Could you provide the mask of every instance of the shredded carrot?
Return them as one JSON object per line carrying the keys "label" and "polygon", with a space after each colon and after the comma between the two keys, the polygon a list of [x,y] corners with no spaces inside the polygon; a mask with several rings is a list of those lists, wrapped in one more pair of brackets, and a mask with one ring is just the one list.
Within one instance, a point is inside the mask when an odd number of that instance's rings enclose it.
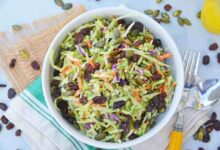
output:
{"label": "shredded carrot", "polygon": [[158,57],[159,60],[163,61],[165,59],[173,57],[172,56],[172,54],[171,53],[168,53],[164,54]]}
{"label": "shredded carrot", "polygon": [[151,37],[147,37],[146,39],[148,43],[150,43],[152,39]]}
{"label": "shredded carrot", "polygon": [[95,68],[95,64],[93,60],[94,59],[90,59],[89,63],[91,64],[93,68]]}
{"label": "shredded carrot", "polygon": [[65,66],[65,67],[61,69],[61,74],[65,75],[69,73],[71,69],[71,66]]}
{"label": "shredded carrot", "polygon": [[80,89],[84,88],[83,87],[83,80],[79,77],[78,76],[77,80],[79,88]]}
{"label": "shredded carrot", "polygon": [[153,65],[153,63],[150,64],[150,65],[145,68],[148,70],[150,70]]}
{"label": "shredded carrot", "polygon": [[132,92],[133,95],[135,99],[139,102],[141,102],[141,98],[139,94],[139,90],[138,89],[134,89]]}
{"label": "shredded carrot", "polygon": [[177,83],[175,82],[173,82],[172,86],[175,87]]}
{"label": "shredded carrot", "polygon": [[87,46],[88,48],[92,48],[92,46],[91,41],[86,41]]}
{"label": "shredded carrot", "polygon": [[165,84],[161,87],[160,92],[161,93],[166,91],[166,85]]}
{"label": "shredded carrot", "polygon": [[147,90],[151,90],[151,86],[149,85],[144,88]]}
{"label": "shredded carrot", "polygon": [[161,76],[163,76],[163,73],[159,70],[157,70],[157,73]]}
{"label": "shredded carrot", "polygon": [[75,97],[79,97],[81,92],[81,90],[77,90],[74,95]]}

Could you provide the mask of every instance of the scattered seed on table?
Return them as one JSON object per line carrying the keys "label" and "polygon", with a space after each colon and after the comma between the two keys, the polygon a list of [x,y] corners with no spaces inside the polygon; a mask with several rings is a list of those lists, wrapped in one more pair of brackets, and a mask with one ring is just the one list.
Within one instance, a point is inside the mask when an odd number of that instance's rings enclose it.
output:
{"label": "scattered seed on table", "polygon": [[162,2],[162,0],[156,0],[156,1],[158,4]]}
{"label": "scattered seed on table", "polygon": [[173,7],[169,4],[166,4],[164,7],[164,8],[166,11],[170,11],[172,8]]}
{"label": "scattered seed on table", "polygon": [[19,128],[18,130],[16,130],[15,134],[16,136],[20,136],[22,132]]}
{"label": "scattered seed on table", "polygon": [[215,41],[215,43],[213,43],[209,46],[209,50],[212,51],[214,51],[218,49],[218,45]]}
{"label": "scattered seed on table", "polygon": [[22,26],[18,25],[12,25],[12,29],[15,31],[19,31],[22,30]]}
{"label": "scattered seed on table", "polygon": [[10,68],[14,68],[16,64],[16,59],[14,58],[12,59],[11,60],[11,61],[9,65]]}
{"label": "scattered seed on table", "polygon": [[62,7],[64,4],[65,3],[61,0],[54,0],[55,4],[60,7]]}
{"label": "scattered seed on table", "polygon": [[67,3],[63,5],[62,8],[63,10],[67,10],[72,8],[72,4],[71,3]]}
{"label": "scattered seed on table", "polygon": [[203,61],[202,61],[204,65],[208,65],[210,62],[210,57],[208,55],[204,55],[206,56],[203,56]]}
{"label": "scattered seed on table", "polygon": [[14,128],[14,124],[12,123],[10,123],[6,125],[6,129],[10,130]]}
{"label": "scattered seed on table", "polygon": [[173,14],[174,17],[179,17],[181,15],[182,11],[180,10],[176,10]]}
{"label": "scattered seed on table", "polygon": [[177,20],[179,25],[182,26],[184,26],[184,22],[183,18],[179,17]]}
{"label": "scattered seed on table", "polygon": [[214,123],[214,128],[216,131],[220,131],[220,121],[216,120]]}
{"label": "scattered seed on table", "polygon": [[3,88],[7,86],[6,84],[0,84],[0,88]]}
{"label": "scattered seed on table", "polygon": [[32,61],[31,65],[34,70],[39,70],[40,68],[40,67],[37,61],[33,60],[35,61]]}
{"label": "scattered seed on table", "polygon": [[154,18],[158,17],[159,13],[160,15],[160,10],[155,10],[152,15]]}
{"label": "scattered seed on table", "polygon": [[154,11],[150,9],[143,11],[146,13],[144,14],[151,15],[152,15]]}
{"label": "scattered seed on table", "polygon": [[199,146],[198,150],[204,150],[204,148],[200,147]]}
{"label": "scattered seed on table", "polygon": [[9,88],[8,93],[8,98],[11,99],[15,97],[16,96],[16,92],[15,89],[11,88]]}
{"label": "scattered seed on table", "polygon": [[185,23],[187,26],[191,26],[191,21],[189,19],[185,18],[183,18],[184,25]]}
{"label": "scattered seed on table", "polygon": [[1,118],[1,120],[3,124],[6,124],[10,121],[3,115]]}
{"label": "scattered seed on table", "polygon": [[197,18],[200,19],[201,17],[201,12],[200,10],[197,14]]}
{"label": "scattered seed on table", "polygon": [[4,111],[6,111],[8,107],[5,103],[0,103],[0,109]]}

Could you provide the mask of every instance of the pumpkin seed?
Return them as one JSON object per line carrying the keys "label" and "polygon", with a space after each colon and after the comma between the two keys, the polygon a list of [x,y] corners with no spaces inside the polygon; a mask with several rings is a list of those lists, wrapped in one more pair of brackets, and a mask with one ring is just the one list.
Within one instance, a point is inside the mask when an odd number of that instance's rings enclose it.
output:
{"label": "pumpkin seed", "polygon": [[178,19],[178,23],[180,26],[184,26],[184,22],[183,18],[179,17]]}
{"label": "pumpkin seed", "polygon": [[169,14],[165,12],[163,13],[161,13],[162,18],[168,19],[169,21],[170,17]]}
{"label": "pumpkin seed", "polygon": [[18,25],[12,25],[12,29],[15,31],[19,31],[22,30],[22,26]]}
{"label": "pumpkin seed", "polygon": [[200,131],[199,131],[197,136],[198,140],[202,141],[202,140],[204,136],[204,134]]}
{"label": "pumpkin seed", "polygon": [[100,48],[103,48],[105,44],[105,41],[100,41],[96,43],[95,42],[94,47]]}
{"label": "pumpkin seed", "polygon": [[170,19],[166,18],[161,18],[160,20],[161,22],[166,24],[170,23]]}
{"label": "pumpkin seed", "polygon": [[147,10],[145,10],[145,14],[149,15],[153,15],[153,13],[154,11],[149,9]]}
{"label": "pumpkin seed", "polygon": [[20,50],[19,53],[23,59],[29,59],[30,56],[27,50]]}
{"label": "pumpkin seed", "polygon": [[120,36],[120,32],[118,28],[117,27],[114,31],[113,35],[114,37],[114,39],[118,39]]}
{"label": "pumpkin seed", "polygon": [[191,26],[191,21],[189,19],[185,18],[183,18],[184,24],[188,25],[186,26]]}
{"label": "pumpkin seed", "polygon": [[72,8],[72,4],[71,3],[67,3],[63,5],[62,8],[63,10],[67,10]]}
{"label": "pumpkin seed", "polygon": [[160,10],[156,10],[154,11],[152,16],[155,18],[158,17],[159,13],[160,15]]}
{"label": "pumpkin seed", "polygon": [[103,139],[108,135],[104,132],[100,132],[102,133],[98,133],[95,138],[97,140],[102,140]]}
{"label": "pumpkin seed", "polygon": [[162,2],[162,0],[156,0],[156,1],[158,4]]}
{"label": "pumpkin seed", "polygon": [[54,1],[56,5],[61,7],[62,5],[63,7],[64,3],[62,0],[54,0]]}
{"label": "pumpkin seed", "polygon": [[195,133],[193,136],[194,140],[198,140],[198,133]]}
{"label": "pumpkin seed", "polygon": [[197,14],[197,18],[200,19],[201,17],[201,12],[200,10]]}
{"label": "pumpkin seed", "polygon": [[173,14],[174,17],[179,17],[181,15],[182,11],[180,10],[176,10]]}

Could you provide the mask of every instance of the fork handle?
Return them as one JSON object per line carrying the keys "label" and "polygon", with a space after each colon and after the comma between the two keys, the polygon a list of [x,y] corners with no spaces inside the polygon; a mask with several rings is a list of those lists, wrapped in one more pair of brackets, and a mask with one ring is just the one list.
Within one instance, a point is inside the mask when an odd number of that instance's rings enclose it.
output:
{"label": "fork handle", "polygon": [[182,149],[182,145],[184,136],[182,131],[172,131],[170,137],[169,145],[168,146],[168,150],[181,150]]}

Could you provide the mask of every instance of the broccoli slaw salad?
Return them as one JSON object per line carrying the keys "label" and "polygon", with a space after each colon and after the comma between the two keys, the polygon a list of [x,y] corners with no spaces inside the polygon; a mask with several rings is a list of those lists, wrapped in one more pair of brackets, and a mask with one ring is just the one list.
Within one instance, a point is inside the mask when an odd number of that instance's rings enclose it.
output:
{"label": "broccoli slaw salad", "polygon": [[172,75],[170,66],[165,63],[166,59],[172,58],[172,54],[163,48],[161,40],[157,38],[140,22],[125,20],[122,15],[118,17],[112,16],[110,17],[97,17],[92,21],[84,24],[78,27],[69,33],[60,45],[57,57],[58,58],[54,59],[54,53],[51,51],[51,66],[55,69],[51,82],[51,95],[57,109],[68,122],[87,136],[100,141],[121,143],[121,142],[135,139],[149,131],[156,123],[158,116],[165,111],[172,101],[172,96],[176,85],[176,81]]}

